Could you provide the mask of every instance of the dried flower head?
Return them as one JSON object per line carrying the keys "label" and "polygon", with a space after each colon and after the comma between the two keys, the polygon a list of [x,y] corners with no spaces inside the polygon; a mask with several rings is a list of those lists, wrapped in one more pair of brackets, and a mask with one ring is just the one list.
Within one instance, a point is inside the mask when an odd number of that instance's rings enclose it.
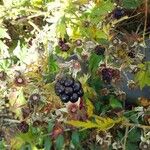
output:
{"label": "dried flower head", "polygon": [[22,76],[17,76],[14,81],[15,85],[20,86],[24,86],[26,83],[25,78]]}
{"label": "dried flower head", "polygon": [[149,150],[150,148],[150,144],[149,144],[146,142],[141,142],[139,146],[140,150]]}
{"label": "dried flower head", "polygon": [[31,95],[29,99],[30,103],[33,105],[37,105],[41,99],[40,95],[37,93],[35,93]]}

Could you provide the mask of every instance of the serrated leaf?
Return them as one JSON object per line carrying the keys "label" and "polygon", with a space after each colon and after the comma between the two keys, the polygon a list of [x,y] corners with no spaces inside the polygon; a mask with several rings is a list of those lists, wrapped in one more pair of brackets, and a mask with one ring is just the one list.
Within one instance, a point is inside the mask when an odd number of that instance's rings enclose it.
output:
{"label": "serrated leaf", "polygon": [[150,62],[148,61],[148,62],[143,63],[145,64],[140,64],[137,66],[141,69],[140,70],[135,76],[135,79],[139,85],[142,90],[143,88],[143,87],[147,85],[148,86],[150,86]]}
{"label": "serrated leaf", "polygon": [[123,121],[123,118],[119,118],[115,120],[114,120],[110,118],[106,118],[100,117],[95,115],[94,118],[95,116],[95,122],[93,122],[89,120],[85,121],[87,122],[73,120],[65,122],[68,124],[72,125],[76,127],[81,128],[84,130],[87,129],[96,128],[101,131],[106,131],[114,126],[115,124]]}
{"label": "serrated leaf", "polygon": [[91,19],[93,23],[97,24],[98,22],[103,21],[99,19],[103,19],[105,16],[106,15],[113,10],[114,6],[113,2],[112,2],[109,0],[104,0],[106,1],[101,1],[96,5],[95,6],[92,10],[90,16]]}
{"label": "serrated leaf", "polygon": [[63,135],[59,135],[56,140],[56,150],[62,150],[64,143],[64,139]]}
{"label": "serrated leaf", "polygon": [[87,113],[90,118],[93,114],[94,108],[94,107],[92,103],[89,99],[86,99]]}

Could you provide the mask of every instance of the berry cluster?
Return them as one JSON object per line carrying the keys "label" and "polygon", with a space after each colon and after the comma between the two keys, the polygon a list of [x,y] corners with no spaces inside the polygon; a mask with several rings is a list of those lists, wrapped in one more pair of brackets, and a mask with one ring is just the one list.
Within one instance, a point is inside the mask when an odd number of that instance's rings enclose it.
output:
{"label": "berry cluster", "polygon": [[107,67],[103,68],[102,67],[101,73],[102,79],[105,83],[109,83],[110,84],[113,79],[116,80],[120,79],[120,71],[116,69],[110,68],[105,68]]}
{"label": "berry cluster", "polygon": [[72,77],[68,76],[64,76],[58,80],[55,85],[55,92],[57,96],[59,96],[62,101],[62,102],[66,103],[70,101],[73,103],[77,102],[79,97],[82,97],[84,93],[83,90],[81,83],[79,81],[75,81]]}
{"label": "berry cluster", "polygon": [[62,39],[60,38],[58,42],[58,44],[60,47],[62,51],[68,51],[70,48],[68,44],[65,42],[67,42],[66,39]]}

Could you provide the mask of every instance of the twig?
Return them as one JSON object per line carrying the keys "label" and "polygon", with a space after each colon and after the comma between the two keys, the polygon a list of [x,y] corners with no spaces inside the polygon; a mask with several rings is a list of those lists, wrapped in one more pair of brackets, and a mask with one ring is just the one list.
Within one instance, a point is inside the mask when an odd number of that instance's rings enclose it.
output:
{"label": "twig", "polygon": [[123,150],[126,150],[126,144],[128,135],[129,127],[130,126],[127,126],[125,132],[124,142],[123,146]]}
{"label": "twig", "polygon": [[145,0],[145,20],[144,25],[143,38],[144,44],[145,42],[145,35],[147,27],[147,23],[148,13],[148,0]]}
{"label": "twig", "polygon": [[139,124],[128,123],[124,123],[121,125],[131,127],[135,127],[145,129],[149,129],[150,131],[150,126],[143,125]]}

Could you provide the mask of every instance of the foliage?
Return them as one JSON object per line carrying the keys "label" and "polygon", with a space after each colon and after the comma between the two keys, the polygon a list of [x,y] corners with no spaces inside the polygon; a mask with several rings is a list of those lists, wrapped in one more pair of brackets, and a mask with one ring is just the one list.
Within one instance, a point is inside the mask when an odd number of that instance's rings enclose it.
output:
{"label": "foliage", "polygon": [[[101,149],[139,149],[142,142],[149,143],[149,126],[149,101],[150,97],[144,97],[142,94],[139,98],[135,98],[136,105],[132,103],[128,95],[128,91],[143,90],[150,87],[150,62],[145,59],[145,54],[141,48],[145,48],[145,38],[148,38],[149,32],[149,2],[138,0],[95,0],[93,1],[83,0],[4,0],[0,2],[0,128],[0,149],[23,150],[47,150],[54,149],[58,150],[67,149],[76,150],[88,149],[92,150]],[[76,103],[69,102],[65,104],[61,102],[60,98],[55,94],[55,83],[64,75],[71,75],[75,80],[79,80],[83,88],[84,96],[80,97]],[[24,127],[28,127],[28,131],[24,134],[21,130],[26,131]],[[95,49],[98,45],[100,52],[96,53]],[[27,126],[19,127],[25,122]],[[130,80],[130,74],[134,77]],[[134,30],[130,26],[134,25]],[[103,49],[103,54],[100,53]]]}

